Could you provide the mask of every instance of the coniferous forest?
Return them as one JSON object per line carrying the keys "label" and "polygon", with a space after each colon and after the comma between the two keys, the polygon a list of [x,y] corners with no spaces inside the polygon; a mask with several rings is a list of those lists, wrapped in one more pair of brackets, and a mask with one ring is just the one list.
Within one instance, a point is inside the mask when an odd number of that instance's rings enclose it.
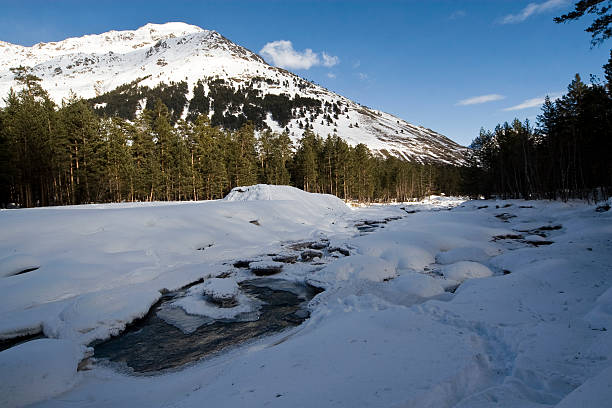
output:
{"label": "coniferous forest", "polygon": [[605,83],[592,76],[591,84],[585,84],[577,73],[567,89],[567,93],[555,101],[546,98],[534,127],[529,121],[521,122],[516,118],[513,122],[499,125],[492,131],[482,129],[470,147],[470,166],[464,170],[463,176],[465,192],[470,195],[499,196],[506,198],[559,199],[579,198],[596,200],[607,198],[612,191],[612,50],[610,59],[604,67]]}
{"label": "coniferous forest", "polygon": [[547,98],[535,125],[517,120],[499,125],[492,131],[482,129],[471,145],[463,167],[435,164],[417,164],[394,158],[375,155],[363,144],[352,147],[337,135],[320,136],[307,129],[295,146],[287,133],[275,133],[258,127],[251,121],[243,121],[239,127],[212,121],[206,115],[191,111],[184,120],[161,100],[172,101],[171,93],[158,89],[159,96],[138,115],[125,117],[95,110],[93,102],[75,98],[58,107],[50,99],[35,77],[22,70],[17,76],[24,88],[5,97],[6,107],[0,110],[0,204],[14,203],[23,207],[130,201],[219,199],[236,186],[260,183],[292,185],[307,191],[334,194],[343,199],[370,202],[404,201],[432,194],[444,194],[513,198],[578,198],[601,199],[609,196],[612,184],[612,55],[604,69],[604,82],[594,78],[586,85],[577,74],[569,85],[567,93],[554,102]]}
{"label": "coniferous forest", "polygon": [[[398,159],[374,156],[365,145],[350,146],[336,134],[323,138],[307,130],[297,144],[293,144],[287,132],[278,133],[256,128],[252,121],[246,121],[239,126],[214,126],[207,115],[191,114],[181,120],[173,106],[169,108],[162,100],[163,92],[138,115],[129,120],[118,114],[110,116],[94,110],[94,102],[75,98],[58,107],[51,100],[36,78],[23,69],[16,77],[24,86],[20,92],[11,92],[6,99],[6,107],[0,110],[0,204],[14,203],[23,207],[130,201],[219,199],[234,187],[259,183],[292,185],[310,192],[331,193],[348,200],[371,201],[406,200],[438,192],[460,193],[460,169],[452,166],[415,164]],[[172,102],[171,93],[166,92],[165,99]]]}

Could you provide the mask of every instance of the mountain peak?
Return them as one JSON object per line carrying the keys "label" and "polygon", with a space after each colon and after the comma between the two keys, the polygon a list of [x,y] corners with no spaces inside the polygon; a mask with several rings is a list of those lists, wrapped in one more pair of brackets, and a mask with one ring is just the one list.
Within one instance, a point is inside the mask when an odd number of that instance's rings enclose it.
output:
{"label": "mountain peak", "polygon": [[[336,134],[353,146],[362,143],[378,153],[421,162],[459,163],[463,161],[463,148],[445,137],[428,129],[413,125],[391,115],[365,107],[289,72],[269,65],[255,53],[234,43],[216,32],[181,22],[171,22],[162,24],[149,23],[135,30],[112,31],[54,42],[36,44],[31,47],[13,46],[0,42],[0,102],[16,84],[11,68],[21,66],[29,67],[31,73],[42,79],[41,84],[55,102],[60,103],[73,93],[85,99],[96,99],[95,106],[106,110],[105,96],[128,84],[152,90],[162,84],[181,84],[181,100],[185,101],[177,110],[177,117],[187,117],[190,99],[195,98],[195,87],[199,86],[199,101],[207,100],[200,112],[221,123],[242,123],[249,119],[261,126],[279,132],[287,131],[295,142],[305,130],[311,130],[323,137]],[[140,97],[131,106],[132,111],[142,109],[147,103],[147,97]],[[114,100],[128,100],[122,96]]]}
{"label": "mountain peak", "polygon": [[[152,34],[154,33],[160,35],[169,35],[182,36],[188,34],[202,32],[207,31],[198,26],[192,25],[182,22],[168,22],[166,23],[148,23],[133,31],[136,32],[143,32],[147,31]],[[128,32],[131,30],[127,30]]]}

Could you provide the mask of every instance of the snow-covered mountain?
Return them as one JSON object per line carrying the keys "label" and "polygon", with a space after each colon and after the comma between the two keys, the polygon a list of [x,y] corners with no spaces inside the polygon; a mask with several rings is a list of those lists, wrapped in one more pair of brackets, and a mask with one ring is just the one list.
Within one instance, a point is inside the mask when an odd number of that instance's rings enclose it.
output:
{"label": "snow-covered mountain", "polygon": [[[0,41],[0,95],[4,97],[16,83],[11,68],[22,66],[30,68],[32,73],[42,79],[41,84],[58,104],[73,92],[78,96],[88,99],[102,96],[125,84],[135,83],[139,86],[153,88],[161,83],[167,84],[185,81],[187,85],[186,100],[192,100],[197,82],[201,81],[205,93],[210,98],[210,83],[215,80],[234,90],[254,92],[260,97],[285,94],[290,98],[314,98],[320,103],[320,109],[311,105],[293,107],[286,123],[279,123],[269,110],[262,122],[275,131],[288,130],[293,140],[297,140],[307,127],[323,137],[335,133],[352,145],[364,142],[372,151],[420,162],[462,163],[465,149],[446,137],[429,129],[411,124],[390,114],[365,107],[289,72],[269,65],[258,55],[230,41],[218,33],[183,23],[175,23],[149,24],[132,31],[114,31],[25,47]],[[182,114],[186,117],[189,103],[185,103]],[[146,100],[139,100],[139,110],[145,106]],[[244,105],[237,108],[243,111]]]}

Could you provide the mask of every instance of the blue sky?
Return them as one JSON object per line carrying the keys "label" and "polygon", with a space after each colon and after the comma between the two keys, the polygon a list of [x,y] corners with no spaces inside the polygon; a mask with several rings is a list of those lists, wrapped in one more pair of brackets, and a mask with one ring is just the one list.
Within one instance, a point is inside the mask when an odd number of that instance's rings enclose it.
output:
{"label": "blue sky", "polygon": [[589,20],[562,25],[554,24],[551,19],[571,9],[571,0],[488,0],[324,1],[142,1],[136,0],[110,1],[28,1],[18,2],[0,0],[0,40],[23,45],[28,45],[112,30],[135,29],[149,22],[181,21],[216,30],[236,43],[261,54],[271,63],[282,64],[295,73],[365,105],[392,113],[413,123],[431,128],[464,145],[469,144],[481,127],[492,128],[498,123],[515,118],[534,120],[539,111],[538,100],[547,94],[553,95],[563,93],[576,72],[587,82],[591,73],[601,76],[601,66],[608,60],[611,41],[595,49],[590,49],[590,36],[583,31]]}

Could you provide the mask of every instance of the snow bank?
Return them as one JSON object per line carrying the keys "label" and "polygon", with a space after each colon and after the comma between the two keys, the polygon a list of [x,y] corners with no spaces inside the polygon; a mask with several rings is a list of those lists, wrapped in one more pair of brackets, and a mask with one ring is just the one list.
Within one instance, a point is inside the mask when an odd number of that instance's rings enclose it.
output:
{"label": "snow bank", "polygon": [[226,201],[266,201],[270,200],[277,201],[298,201],[303,205],[310,207],[319,207],[319,208],[342,213],[349,211],[350,209],[342,200],[335,196],[326,194],[309,193],[291,186],[271,185],[258,184],[258,185],[238,187],[232,189],[224,199]]}
{"label": "snow bank", "polygon": [[65,305],[57,316],[51,317],[44,321],[43,326],[44,333],[49,337],[68,339],[79,342],[84,345],[96,339],[103,339],[119,333],[131,322],[146,315],[150,308],[161,296],[159,291],[148,285],[130,285],[122,287],[83,294],[63,302]]}
{"label": "snow bank", "polygon": [[609,289],[598,297],[595,303],[595,307],[585,316],[585,319],[593,329],[602,330],[612,330],[612,286]]}
{"label": "snow bank", "polygon": [[24,343],[4,351],[0,352],[0,371],[3,375],[0,384],[0,405],[4,407],[14,407],[29,404],[49,398],[64,392],[72,387],[76,380],[77,366],[84,351],[82,347],[70,341],[50,339],[39,339]]}
{"label": "snow bank", "polygon": [[604,407],[609,406],[612,399],[612,365],[594,377],[588,380],[572,392],[559,403],[555,408],[597,407]]}
{"label": "snow bank", "polygon": [[482,278],[492,276],[492,271],[484,265],[477,262],[467,261],[461,261],[452,264],[441,266],[441,272],[445,278],[461,283],[467,279],[478,278]]}
{"label": "snow bank", "polygon": [[[278,251],[282,242],[318,238],[328,235],[348,233],[346,215],[351,211],[336,197],[306,193],[290,187],[260,185],[248,190],[255,195],[243,202],[236,191],[226,200],[172,203],[128,203],[39,208],[0,212],[0,270],[5,276],[42,264],[44,269],[0,279],[0,339],[44,330],[46,336],[72,340],[84,346],[96,338],[106,338],[121,331],[129,321],[144,315],[160,296],[160,291],[177,289],[189,283],[227,272],[227,263],[243,256],[248,257]],[[251,200],[256,196],[262,196],[264,190],[272,200]],[[252,224],[252,220],[260,220],[259,225]]]}
{"label": "snow bank", "polygon": [[[296,406],[337,406],[490,407],[604,406],[610,400],[610,377],[612,270],[612,212],[595,212],[595,206],[574,202],[477,201],[465,203],[449,212],[420,206],[418,212],[408,214],[398,206],[375,206],[333,213],[321,200],[310,205],[304,199],[276,200],[273,193],[265,199],[125,208],[49,209],[0,212],[0,257],[20,253],[31,253],[44,265],[45,273],[31,273],[0,279],[0,335],[43,326],[66,329],[44,330],[79,343],[142,311],[156,296],[155,291],[222,274],[236,281],[253,278],[251,271],[232,267],[235,259],[267,260],[290,249],[290,243],[328,239],[329,245],[350,248],[350,255],[335,260],[324,248],[320,266],[304,262],[284,265],[282,277],[294,281],[309,281],[327,289],[308,302],[311,317],[300,326],[253,342],[173,372],[151,377],[131,377],[100,366],[78,374],[82,381],[65,394],[42,402],[47,407],[64,407],[68,401],[95,406],[169,406],[187,408],[209,405]],[[519,240],[493,240],[494,236],[558,225],[563,228],[541,230],[554,245],[535,247]],[[226,309],[208,303],[209,311],[195,309],[203,305],[205,283],[191,287],[181,308],[204,314]],[[380,220],[403,213],[404,218],[390,221],[362,236],[353,227],[360,220]],[[36,380],[36,359],[24,359],[24,365]],[[443,285],[463,281],[456,293],[443,293]],[[489,267],[512,272],[492,278],[468,279],[492,275]],[[10,371],[1,367],[0,380],[14,383]],[[127,300],[109,297],[107,305],[104,298],[114,290]],[[235,290],[210,283],[221,294]],[[497,217],[502,211],[514,215],[507,222]],[[267,188],[255,188],[252,196],[256,198]],[[179,305],[166,303],[177,312]],[[444,277],[434,275],[441,268]]]}

